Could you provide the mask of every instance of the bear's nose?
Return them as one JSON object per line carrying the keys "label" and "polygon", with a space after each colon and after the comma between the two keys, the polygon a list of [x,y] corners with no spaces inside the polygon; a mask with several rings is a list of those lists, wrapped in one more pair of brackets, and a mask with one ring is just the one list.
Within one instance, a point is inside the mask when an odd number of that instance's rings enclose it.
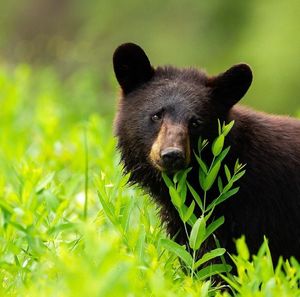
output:
{"label": "bear's nose", "polygon": [[185,166],[185,156],[184,152],[180,149],[175,147],[170,147],[161,151],[161,154],[160,154],[163,167],[168,171],[177,171],[181,169]]}

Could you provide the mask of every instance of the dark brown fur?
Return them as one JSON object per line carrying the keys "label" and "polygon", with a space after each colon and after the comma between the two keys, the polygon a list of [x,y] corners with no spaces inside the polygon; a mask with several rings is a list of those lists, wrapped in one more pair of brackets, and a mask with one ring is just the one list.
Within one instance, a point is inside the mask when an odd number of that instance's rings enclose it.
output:
{"label": "dark brown fur", "polygon": [[[235,251],[233,239],[245,234],[247,242],[252,253],[256,252],[262,242],[264,234],[268,237],[274,261],[281,255],[285,257],[295,256],[300,260],[300,121],[288,117],[269,115],[234,104],[242,98],[251,83],[252,77],[250,68],[245,64],[236,65],[224,73],[214,77],[208,77],[204,72],[194,69],[179,69],[172,67],[164,67],[152,68],[146,54],[135,44],[125,44],[117,49],[114,56],[114,69],[123,91],[115,121],[115,129],[124,169],[131,174],[130,180],[146,189],[162,208],[162,220],[166,222],[169,233],[173,236],[182,226],[181,221],[170,200],[167,189],[162,180],[160,171],[149,158],[152,147],[162,126],[169,122],[183,127],[188,132],[190,151],[190,165],[194,168],[189,174],[189,182],[200,192],[198,184],[197,164],[192,153],[195,149],[199,135],[212,141],[217,136],[217,119],[228,122],[235,119],[235,124],[226,141],[232,147],[225,163],[232,169],[237,158],[246,165],[246,174],[239,182],[240,189],[237,195],[216,208],[216,216],[225,215],[225,224],[217,231],[217,236],[223,246],[231,253]],[[151,121],[151,117],[162,110],[165,112],[158,124]],[[202,123],[194,131],[189,124],[195,117]],[[180,243],[187,240],[182,232],[177,239]],[[210,157],[204,155],[208,163]],[[208,250],[215,246],[207,246]]]}

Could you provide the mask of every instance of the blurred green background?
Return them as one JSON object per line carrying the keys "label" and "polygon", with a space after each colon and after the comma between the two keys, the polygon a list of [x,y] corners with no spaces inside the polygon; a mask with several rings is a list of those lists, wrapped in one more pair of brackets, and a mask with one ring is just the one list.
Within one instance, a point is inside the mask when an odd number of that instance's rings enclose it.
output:
{"label": "blurred green background", "polygon": [[111,59],[114,49],[123,42],[131,41],[140,44],[148,54],[153,65],[170,64],[178,66],[194,66],[204,68],[211,74],[217,74],[234,64],[242,61],[251,65],[254,73],[254,82],[243,103],[265,111],[294,115],[300,108],[299,91],[300,61],[299,57],[300,43],[299,25],[300,19],[300,0],[275,1],[270,0],[262,1],[258,0],[246,1],[237,0],[221,1],[213,0],[209,1],[149,0],[145,1],[131,0],[126,1],[114,0],[109,1],[99,0],[82,1],[76,0],[30,0],[24,1],[12,0],[1,2],[0,35],[0,67],[13,70],[16,65],[23,64],[29,65],[32,73],[38,77],[42,74],[49,76],[49,89],[57,85],[64,90],[66,105],[72,106],[72,111],[82,118],[86,118],[91,112],[98,112],[111,118],[114,112],[117,93],[117,85],[113,75]]}

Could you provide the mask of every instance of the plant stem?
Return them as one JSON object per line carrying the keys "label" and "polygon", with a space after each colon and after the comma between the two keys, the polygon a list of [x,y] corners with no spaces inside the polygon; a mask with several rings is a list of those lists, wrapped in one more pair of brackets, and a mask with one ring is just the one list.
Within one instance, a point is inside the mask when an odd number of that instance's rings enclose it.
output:
{"label": "plant stem", "polygon": [[88,203],[88,186],[89,180],[88,169],[89,165],[88,152],[88,147],[87,132],[87,128],[85,125],[84,130],[84,142],[85,160],[85,170],[84,189],[85,197],[84,206],[83,217],[85,221],[87,217]]}
{"label": "plant stem", "polygon": [[[204,196],[203,201],[204,199],[203,204],[203,215],[206,211],[206,197],[207,191],[204,191]],[[210,165],[210,167],[207,174],[211,171],[212,168],[216,158],[214,156],[213,159]]]}
{"label": "plant stem", "polygon": [[184,223],[184,227],[187,238],[189,241],[189,235],[187,230],[186,223]]}
{"label": "plant stem", "polygon": [[206,199],[207,191],[204,191],[203,204],[203,216],[205,214],[206,210]]}
{"label": "plant stem", "polygon": [[193,259],[192,263],[191,276],[192,281],[193,280],[194,274],[194,269],[196,254],[196,250],[193,250]]}
{"label": "plant stem", "polygon": [[210,167],[208,171],[209,172],[210,172],[212,168],[215,161],[216,157],[213,157],[213,159],[210,165]]}

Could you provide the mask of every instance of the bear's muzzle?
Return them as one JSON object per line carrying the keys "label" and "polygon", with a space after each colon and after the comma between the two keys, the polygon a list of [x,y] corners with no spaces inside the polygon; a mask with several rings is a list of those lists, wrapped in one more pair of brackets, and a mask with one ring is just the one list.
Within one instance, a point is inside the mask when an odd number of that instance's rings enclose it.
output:
{"label": "bear's muzzle", "polygon": [[164,119],[161,125],[160,129],[156,138],[151,148],[150,157],[150,161],[159,171],[175,172],[179,170],[183,169],[189,164],[190,160],[190,145],[188,129],[184,124],[180,123],[175,123],[168,119]]}

